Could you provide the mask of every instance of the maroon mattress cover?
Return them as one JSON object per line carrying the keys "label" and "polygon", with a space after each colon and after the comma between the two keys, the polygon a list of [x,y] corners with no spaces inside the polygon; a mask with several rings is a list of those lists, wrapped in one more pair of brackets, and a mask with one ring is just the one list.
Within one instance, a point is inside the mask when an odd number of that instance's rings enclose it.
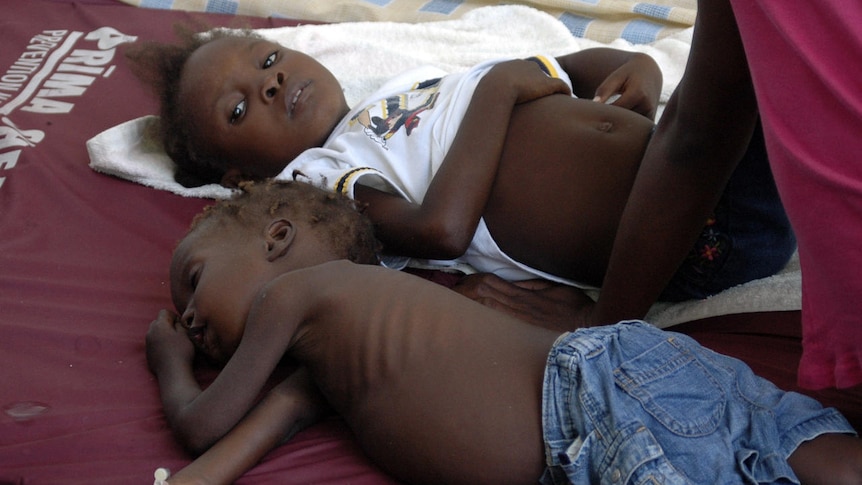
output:
{"label": "maroon mattress cover", "polygon": [[[156,383],[146,366],[143,336],[159,309],[170,306],[167,272],[171,250],[206,200],[186,199],[92,172],[84,142],[106,128],[135,117],[156,112],[154,101],[132,75],[112,40],[120,33],[146,39],[172,40],[174,22],[201,18],[209,25],[235,24],[235,18],[217,15],[193,15],[174,11],[139,9],[109,2],[85,3],[3,0],[0,38],[0,216],[0,409],[0,484],[20,483],[35,484],[79,483],[102,484],[151,483],[155,467],[181,468],[190,459],[174,442],[161,411]],[[332,419],[301,433],[290,443],[270,453],[263,462],[239,482],[378,484],[395,483],[367,462],[341,420]],[[288,25],[286,20],[246,19],[239,26],[262,27]]]}
{"label": "maroon mattress cover", "polygon": [[[166,275],[171,251],[192,218],[208,201],[187,199],[92,172],[84,142],[102,130],[135,117],[156,112],[155,102],[133,77],[114,43],[119,33],[146,39],[171,40],[174,22],[201,18],[209,25],[238,25],[235,17],[134,8],[104,0],[77,3],[39,0],[23,2],[3,0],[0,52],[0,409],[0,484],[107,483],[148,483],[155,467],[181,468],[191,459],[174,441],[162,414],[155,380],[146,367],[143,335],[159,309],[171,306]],[[378,484],[395,483],[370,464],[357,447],[342,420],[334,417],[297,435],[291,442],[273,451],[238,483],[281,483]],[[678,327],[715,349],[741,358],[783,388],[795,388],[795,370],[799,355],[799,312],[723,317]],[[816,397],[843,410],[858,428],[862,422],[862,388],[814,393]],[[239,26],[260,27],[290,25],[286,20],[244,19]]]}

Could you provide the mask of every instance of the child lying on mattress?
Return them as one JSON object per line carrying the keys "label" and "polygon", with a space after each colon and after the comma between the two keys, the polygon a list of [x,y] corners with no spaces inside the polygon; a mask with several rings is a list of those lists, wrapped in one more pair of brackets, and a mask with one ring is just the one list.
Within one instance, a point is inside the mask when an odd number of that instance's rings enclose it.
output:
{"label": "child lying on mattress", "polygon": [[[388,473],[408,483],[453,484],[600,483],[786,483],[858,483],[862,478],[862,444],[841,415],[800,394],[783,392],[755,375],[740,361],[713,353],[686,337],[634,321],[561,334],[505,316],[428,280],[371,264],[376,246],[370,225],[344,198],[302,183],[273,182],[252,186],[236,200],[223,201],[200,216],[175,251],[171,265],[171,292],[179,317],[165,310],[153,323],[147,337],[148,362],[158,379],[167,418],[183,443],[199,451],[215,446],[173,477],[169,483],[229,483],[283,439],[325,413],[329,406],[344,418],[365,453]],[[202,391],[191,371],[194,350],[226,364],[211,386]],[[257,406],[252,405],[273,371],[286,356],[299,365],[299,370],[271,390]]]}
{"label": "child lying on mattress", "polygon": [[[653,129],[662,76],[655,62],[646,55],[610,49],[589,49],[553,59],[544,57],[482,64],[465,73],[448,75],[433,69],[414,70],[392,80],[358,107],[350,111],[336,78],[313,58],[252,35],[222,33],[206,41],[190,39],[185,47],[150,44],[130,53],[140,77],[152,79],[161,95],[162,125],[165,150],[179,164],[181,180],[235,185],[238,180],[277,177],[304,181],[348,195],[363,203],[387,254],[467,263],[477,270],[515,281],[539,278],[590,288],[602,282],[619,219]],[[737,177],[741,188],[727,191],[680,277],[671,283],[663,299],[675,301],[705,297],[735,285],[772,274],[783,267],[796,247],[758,141],[753,142]],[[613,105],[593,101],[606,99],[613,93],[621,94]],[[730,234],[729,225],[742,229]]]}

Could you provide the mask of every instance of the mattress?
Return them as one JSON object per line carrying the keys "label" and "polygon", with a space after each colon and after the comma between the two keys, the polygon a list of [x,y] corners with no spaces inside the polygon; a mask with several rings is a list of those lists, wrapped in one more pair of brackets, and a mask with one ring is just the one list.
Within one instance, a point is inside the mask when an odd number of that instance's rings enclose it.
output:
{"label": "mattress", "polygon": [[[172,250],[193,217],[209,201],[161,191],[95,172],[89,167],[85,141],[102,131],[130,119],[157,112],[155,102],[131,74],[122,55],[122,43],[133,38],[171,40],[175,22],[201,21],[210,26],[274,27],[296,24],[293,20],[139,8],[107,0],[83,2],[34,0],[4,3],[0,32],[3,48],[0,52],[0,409],[0,484],[149,483],[157,466],[178,470],[193,458],[177,445],[162,413],[156,381],[145,365],[144,335],[159,309],[171,306],[168,288],[168,266]],[[396,482],[374,467],[359,450],[344,422],[335,416],[304,431],[270,453],[237,483],[330,484],[387,484]],[[674,326],[710,347],[742,359],[782,388],[795,389],[795,370],[800,354],[799,311],[729,314]],[[807,393],[842,410],[858,429],[862,423],[862,388]],[[449,285],[454,278],[429,272],[422,275]],[[211,377],[212,369],[201,368],[201,379]]]}
{"label": "mattress", "polygon": [[[175,196],[95,173],[89,167],[84,141],[107,127],[133,116],[154,112],[154,101],[130,74],[117,43],[126,36],[171,40],[175,21],[199,20],[215,26],[242,22],[257,27],[284,25],[289,21],[236,18],[232,16],[138,9],[120,4],[35,1],[5,3],[0,28],[3,48],[0,54],[0,229],[0,414],[0,484],[98,484],[147,483],[158,466],[178,470],[191,459],[175,442],[162,414],[156,382],[146,367],[143,336],[159,309],[171,305],[166,274],[172,249],[206,201]],[[330,419],[298,435],[293,441],[271,453],[238,483],[281,483],[380,484],[395,483],[366,461],[341,419]]]}

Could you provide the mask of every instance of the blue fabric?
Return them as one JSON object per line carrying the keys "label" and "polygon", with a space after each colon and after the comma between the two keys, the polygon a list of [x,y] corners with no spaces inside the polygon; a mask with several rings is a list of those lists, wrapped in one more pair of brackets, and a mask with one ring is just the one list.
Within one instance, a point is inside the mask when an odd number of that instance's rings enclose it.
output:
{"label": "blue fabric", "polygon": [[215,13],[229,14],[233,15],[237,13],[239,5],[236,0],[208,0],[206,7],[206,12]]}
{"label": "blue fabric", "polygon": [[586,38],[586,31],[589,25],[594,19],[566,12],[561,15],[559,19],[575,37],[582,38]]}
{"label": "blue fabric", "polygon": [[741,361],[712,352],[685,335],[659,330],[643,322],[624,322],[617,325],[584,329],[562,335],[549,353],[543,392],[543,424],[547,465],[541,484],[591,483],[734,484],[747,483],[799,483],[786,460],[800,443],[825,433],[856,433],[838,412],[800,394],[782,391],[756,375]]}
{"label": "blue fabric", "polygon": [[747,151],[732,175],[714,212],[693,248],[660,297],[660,301],[680,301],[705,298],[728,288],[753,280],[773,275],[785,266],[796,249],[796,240],[780,199],[769,165],[762,130],[758,126]]}
{"label": "blue fabric", "polygon": [[140,6],[145,8],[162,9],[171,9],[173,6],[173,0],[142,0]]}
{"label": "blue fabric", "polygon": [[463,0],[432,0],[424,4],[420,9],[420,11],[437,13],[449,15],[458,7],[463,4]]}
{"label": "blue fabric", "polygon": [[644,44],[652,42],[658,39],[658,36],[661,32],[664,26],[660,24],[643,20],[636,19],[628,23],[621,32],[620,37],[634,44]]}
{"label": "blue fabric", "polygon": [[673,9],[672,7],[646,3],[639,3],[634,6],[633,11],[635,12],[649,17],[661,19],[669,19]]}

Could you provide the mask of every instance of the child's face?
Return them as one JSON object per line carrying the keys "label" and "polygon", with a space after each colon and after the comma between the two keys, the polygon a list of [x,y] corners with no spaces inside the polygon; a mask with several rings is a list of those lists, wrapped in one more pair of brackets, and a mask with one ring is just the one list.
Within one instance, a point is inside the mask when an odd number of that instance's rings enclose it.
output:
{"label": "child's face", "polygon": [[218,225],[205,222],[203,227],[198,228],[181,241],[174,253],[171,264],[170,276],[172,299],[183,324],[189,329],[188,333],[197,350],[221,363],[225,363],[235,351],[240,341],[251,306],[259,289],[272,278],[265,260],[262,241],[251,238],[235,224]]}
{"label": "child's face", "polygon": [[205,44],[192,54],[185,65],[180,83],[181,101],[195,122],[194,130],[202,136],[204,152],[237,163],[229,168],[239,172],[234,174],[257,179],[274,176],[281,172],[285,165],[306,149],[322,145],[337,124],[347,113],[348,109],[340,84],[328,70],[309,56],[265,40],[243,37],[225,37]]}

